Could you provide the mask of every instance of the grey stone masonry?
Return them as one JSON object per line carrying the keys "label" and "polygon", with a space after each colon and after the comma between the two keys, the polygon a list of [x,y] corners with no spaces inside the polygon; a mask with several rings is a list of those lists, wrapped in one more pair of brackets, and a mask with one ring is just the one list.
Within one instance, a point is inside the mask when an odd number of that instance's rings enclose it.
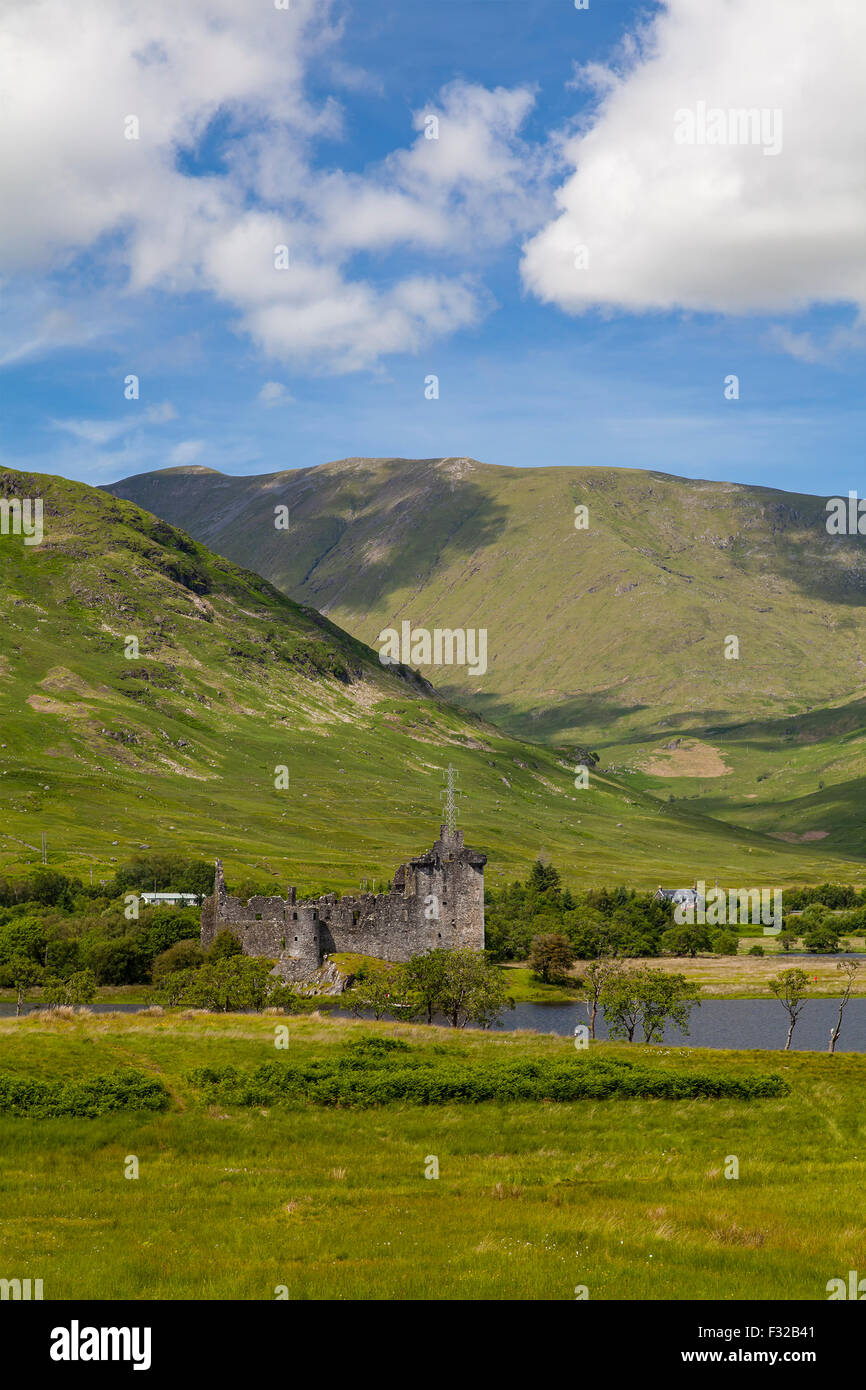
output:
{"label": "grey stone masonry", "polygon": [[227,895],[221,860],[216,860],[214,892],[202,905],[201,945],[208,948],[221,930],[233,931],[246,954],[275,959],[277,973],[289,982],[309,979],[330,953],[352,952],[400,963],[438,947],[484,949],[484,895],[483,874],[486,856],[463,846],[463,831],[450,832],[444,824],[432,849],[402,864],[396,871],[390,892],[337,897],[334,893],[300,902],[293,887],[286,898],[257,896],[245,902]]}

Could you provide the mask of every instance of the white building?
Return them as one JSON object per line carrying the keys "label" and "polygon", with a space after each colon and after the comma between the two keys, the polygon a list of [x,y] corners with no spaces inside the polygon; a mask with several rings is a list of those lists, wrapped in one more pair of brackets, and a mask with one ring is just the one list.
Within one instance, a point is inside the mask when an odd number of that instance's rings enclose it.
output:
{"label": "white building", "polygon": [[677,889],[663,889],[660,885],[654,896],[654,900],[666,901],[675,906],[682,906],[700,908],[704,907],[704,899],[698,893],[696,884],[693,888]]}
{"label": "white building", "polygon": [[193,893],[174,892],[169,891],[165,892],[142,892],[140,896],[143,903],[147,906],[196,906],[200,901],[200,895]]}

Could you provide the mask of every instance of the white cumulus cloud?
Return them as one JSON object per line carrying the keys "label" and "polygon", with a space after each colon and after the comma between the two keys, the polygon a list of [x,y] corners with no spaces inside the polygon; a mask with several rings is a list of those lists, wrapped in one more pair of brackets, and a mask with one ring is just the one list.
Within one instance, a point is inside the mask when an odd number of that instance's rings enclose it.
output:
{"label": "white cumulus cloud", "polygon": [[[592,117],[561,146],[573,172],[557,191],[558,215],[526,243],[522,264],[524,283],[536,296],[573,314],[597,307],[631,311],[682,310],[739,313],[798,311],[818,302],[866,305],[866,183],[862,159],[866,140],[866,104],[863,100],[863,55],[866,50],[866,8],[861,0],[668,0],[663,10],[625,46],[618,63],[577,73],[597,99]],[[703,110],[780,112],[781,149],[768,156],[760,143],[677,144],[675,133],[684,111],[697,113]]]}
{"label": "white cumulus cloud", "polygon": [[[51,347],[44,326],[72,292],[77,258],[89,256],[103,272],[103,288],[128,304],[135,294],[205,292],[236,311],[235,323],[265,354],[342,372],[374,366],[382,355],[407,350],[478,321],[491,301],[465,273],[406,262],[418,249],[469,258],[474,269],[491,247],[537,223],[537,169],[518,133],[534,100],[531,93],[455,82],[429,108],[439,121],[439,140],[425,139],[423,111],[407,122],[406,145],[361,173],[315,167],[316,140],[349,138],[340,106],[333,98],[315,104],[304,90],[307,70],[340,44],[329,0],[293,0],[289,10],[228,0],[123,0],[0,0],[0,274],[24,277],[60,271],[65,291],[0,349],[9,362]],[[219,129],[223,160],[199,156]],[[290,269],[275,270],[274,247],[290,247]],[[353,256],[378,254],[374,269],[356,270]],[[387,260],[396,247],[403,253],[398,265]]]}

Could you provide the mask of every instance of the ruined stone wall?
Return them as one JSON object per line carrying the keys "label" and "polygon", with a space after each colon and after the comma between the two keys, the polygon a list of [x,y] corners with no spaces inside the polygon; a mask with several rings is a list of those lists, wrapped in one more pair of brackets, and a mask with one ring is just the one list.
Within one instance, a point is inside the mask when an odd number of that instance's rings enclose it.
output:
{"label": "ruined stone wall", "polygon": [[305,979],[318,968],[322,959],[319,938],[318,912],[313,908],[297,903],[295,890],[291,889],[287,898],[264,896],[255,896],[245,902],[226,893],[221,860],[216,862],[214,894],[205,900],[202,913],[201,942],[205,949],[211,945],[220,931],[228,930],[236,936],[246,955],[271,958],[277,961],[279,973],[287,980]]}
{"label": "ruined stone wall", "polygon": [[433,849],[398,868],[391,892],[340,897],[330,894],[308,902],[297,902],[294,887],[287,897],[253,897],[246,903],[226,895],[221,862],[217,860],[214,895],[205,901],[202,914],[201,945],[210,946],[220,930],[232,930],[247,955],[274,958],[279,973],[288,980],[307,979],[330,953],[353,952],[399,963],[437,947],[484,949],[483,868],[487,857],[463,846],[462,831],[451,836],[443,825]]}

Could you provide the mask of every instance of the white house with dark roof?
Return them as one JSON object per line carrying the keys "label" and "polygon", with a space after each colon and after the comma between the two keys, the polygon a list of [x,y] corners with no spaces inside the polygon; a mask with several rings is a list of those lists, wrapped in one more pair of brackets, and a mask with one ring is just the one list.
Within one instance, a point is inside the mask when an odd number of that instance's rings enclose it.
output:
{"label": "white house with dark roof", "polygon": [[164,891],[166,892],[142,892],[140,896],[143,903],[147,906],[194,906],[200,903],[202,895],[194,893]]}
{"label": "white house with dark roof", "polygon": [[704,900],[697,892],[696,883],[692,888],[664,889],[659,886],[654,896],[654,901],[664,901],[670,903],[673,908],[679,905],[696,909],[704,906]]}

